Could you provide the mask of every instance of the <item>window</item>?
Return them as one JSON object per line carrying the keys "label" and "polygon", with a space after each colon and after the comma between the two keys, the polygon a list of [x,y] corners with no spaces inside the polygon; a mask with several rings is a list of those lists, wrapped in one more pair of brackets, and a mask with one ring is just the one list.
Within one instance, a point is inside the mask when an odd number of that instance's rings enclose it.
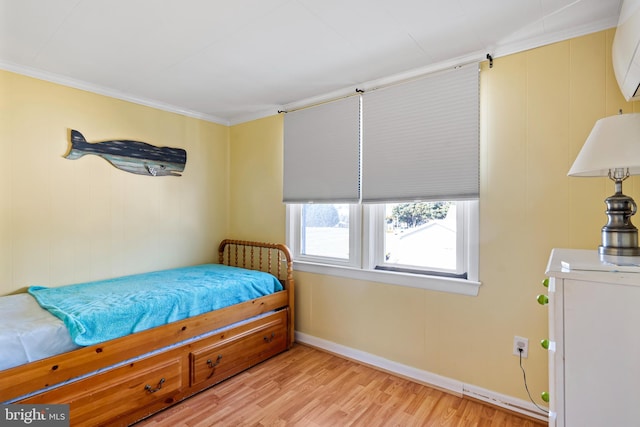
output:
{"label": "window", "polygon": [[338,260],[349,260],[350,248],[350,233],[349,224],[350,212],[349,205],[339,204],[307,204],[301,206],[300,231],[300,252],[301,256],[328,258]]}
{"label": "window", "polygon": [[457,215],[458,205],[455,201],[400,203],[380,205],[375,207],[379,212],[378,216],[384,216],[383,220],[374,222],[374,232],[379,234],[375,240],[378,244],[375,251],[375,268],[384,270],[438,275],[461,278],[466,278],[466,269],[464,251],[464,224],[457,224],[462,217]]}
{"label": "window", "polygon": [[477,64],[469,64],[397,84],[378,88],[286,113],[284,120],[284,167],[283,200],[287,205],[287,242],[293,251],[296,269],[467,294],[477,294],[477,248],[479,177],[479,73]]}
{"label": "window", "polygon": [[293,253],[296,270],[312,272],[473,295],[478,291],[477,272],[478,254],[477,241],[478,201],[447,201],[445,202],[374,204],[289,204],[287,210],[287,242]]}

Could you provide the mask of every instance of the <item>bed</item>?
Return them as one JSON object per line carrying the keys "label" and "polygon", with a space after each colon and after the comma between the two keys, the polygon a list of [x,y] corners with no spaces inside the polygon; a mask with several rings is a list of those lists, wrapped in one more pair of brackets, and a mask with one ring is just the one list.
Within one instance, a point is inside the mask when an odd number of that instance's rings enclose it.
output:
{"label": "bed", "polygon": [[[284,245],[236,240],[225,240],[219,245],[219,263],[157,272],[59,288],[30,287],[29,293],[0,298],[0,311],[13,321],[2,321],[15,332],[0,337],[0,396],[1,403],[70,404],[71,425],[129,425],[211,386],[291,347],[294,334],[294,285],[290,252]],[[218,304],[213,302],[222,291],[216,288],[211,295],[201,282],[214,276],[223,283],[239,281],[241,290]],[[127,290],[126,296],[113,297],[116,307],[102,311],[111,297],[100,294],[102,287],[115,285]],[[158,302],[144,287],[136,289],[144,283],[155,287],[170,302]],[[94,325],[95,318],[108,318],[108,327]],[[257,279],[267,281],[266,290],[258,289]],[[70,293],[79,298],[80,303],[68,303]],[[124,305],[129,299],[136,302],[131,307]],[[11,349],[12,361],[7,354],[7,349]]]}

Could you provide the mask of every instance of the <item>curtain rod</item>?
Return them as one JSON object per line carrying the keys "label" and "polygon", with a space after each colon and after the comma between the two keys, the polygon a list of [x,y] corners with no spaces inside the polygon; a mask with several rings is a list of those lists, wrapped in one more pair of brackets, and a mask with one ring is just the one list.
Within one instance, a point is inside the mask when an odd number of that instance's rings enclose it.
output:
{"label": "curtain rod", "polygon": [[[433,66],[389,77],[367,82],[354,89],[344,89],[290,104],[281,109],[277,110],[278,114],[297,111],[356,96],[369,92],[420,79],[429,75],[467,66],[482,61],[474,55],[473,59],[467,58],[467,62],[459,62],[443,64],[439,67]],[[493,57],[487,53],[485,59],[489,60],[490,68],[493,66]]]}

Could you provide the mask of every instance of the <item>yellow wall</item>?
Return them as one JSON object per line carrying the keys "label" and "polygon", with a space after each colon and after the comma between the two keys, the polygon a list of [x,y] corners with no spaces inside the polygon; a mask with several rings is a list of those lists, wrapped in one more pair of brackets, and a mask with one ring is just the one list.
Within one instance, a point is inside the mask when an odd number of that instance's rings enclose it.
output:
{"label": "yellow wall", "polygon": [[[596,120],[608,115],[640,109],[639,105],[626,103],[619,91],[612,71],[610,50],[614,31],[610,30],[497,59],[491,69],[484,63],[481,74],[481,138],[480,279],[483,283],[477,298],[300,272],[296,272],[297,290],[297,331],[486,389],[527,400],[517,356],[512,355],[513,335],[528,337],[530,341],[529,358],[524,361],[532,394],[536,396],[547,388],[547,353],[537,343],[547,336],[547,309],[536,304],[535,296],[546,290],[540,285],[552,247],[595,248],[599,243],[600,229],[606,221],[603,199],[613,193],[613,185],[606,178],[569,178],[565,175]],[[280,204],[281,184],[273,180],[254,190],[251,183],[263,179],[262,167],[281,167],[280,159],[265,155],[265,141],[275,144],[282,134],[280,117],[273,117],[241,126],[243,133],[232,131],[233,153],[233,194],[249,191],[247,199],[232,204],[232,215],[237,218],[233,228],[237,234],[246,226],[253,233],[269,233],[259,230],[265,213],[279,230],[272,235],[278,237],[284,218]],[[625,192],[639,201],[637,177],[625,182]],[[259,201],[265,209],[252,212],[247,209]]]}
{"label": "yellow wall", "polygon": [[282,201],[283,157],[283,117],[279,115],[238,125],[231,127],[231,166],[230,189],[231,198],[230,207],[230,236],[234,238],[273,242],[285,242],[285,206]]}
{"label": "yellow wall", "polygon": [[[0,71],[0,295],[18,291],[30,285],[58,285],[217,260],[217,243],[228,233],[229,127],[222,126],[7,72]],[[135,175],[117,169],[99,157],[88,155],[76,160],[63,159],[68,147],[69,128],[78,129],[90,142],[121,138],[147,142],[154,145],[185,148],[188,158],[182,177],[154,177]]]}
{"label": "yellow wall", "polygon": [[[481,124],[480,279],[483,283],[477,298],[306,273],[297,273],[297,330],[301,332],[463,382],[527,400],[517,357],[511,355],[514,334],[530,338],[529,358],[525,361],[530,389],[534,395],[547,388],[547,355],[535,342],[547,336],[547,309],[535,303],[551,247],[595,248],[599,242],[599,229],[606,222],[603,199],[613,192],[613,185],[604,178],[569,178],[565,175],[596,119],[618,112],[640,111],[639,103],[627,104],[619,93],[609,61],[613,31],[606,31],[495,60],[491,70],[484,63],[481,75]],[[5,72],[0,74],[0,295],[34,284],[56,285],[213,260],[217,242],[224,237],[284,242],[285,236],[285,210],[282,201],[282,116],[273,116],[229,128]],[[82,131],[89,141],[125,138],[187,149],[188,161],[183,177],[143,177],[120,171],[94,155],[71,161],[61,157],[67,150],[69,127]],[[625,182],[625,192],[640,201],[638,177]]]}

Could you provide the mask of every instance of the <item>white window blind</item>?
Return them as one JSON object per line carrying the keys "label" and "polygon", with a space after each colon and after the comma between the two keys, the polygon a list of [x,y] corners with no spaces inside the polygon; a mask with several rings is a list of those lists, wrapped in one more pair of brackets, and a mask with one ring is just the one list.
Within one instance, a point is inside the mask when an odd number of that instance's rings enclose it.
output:
{"label": "white window blind", "polygon": [[420,79],[365,93],[362,100],[363,140],[362,165],[362,201],[376,203],[410,200],[455,200],[474,199],[479,197],[479,77],[478,64],[472,64],[452,70],[436,73]]}
{"label": "white window blind", "polygon": [[287,203],[327,202],[336,203],[344,202],[358,203],[360,195],[359,157],[360,153],[360,96],[353,96],[347,98],[300,110],[287,113],[284,118],[284,168],[283,201]]}

